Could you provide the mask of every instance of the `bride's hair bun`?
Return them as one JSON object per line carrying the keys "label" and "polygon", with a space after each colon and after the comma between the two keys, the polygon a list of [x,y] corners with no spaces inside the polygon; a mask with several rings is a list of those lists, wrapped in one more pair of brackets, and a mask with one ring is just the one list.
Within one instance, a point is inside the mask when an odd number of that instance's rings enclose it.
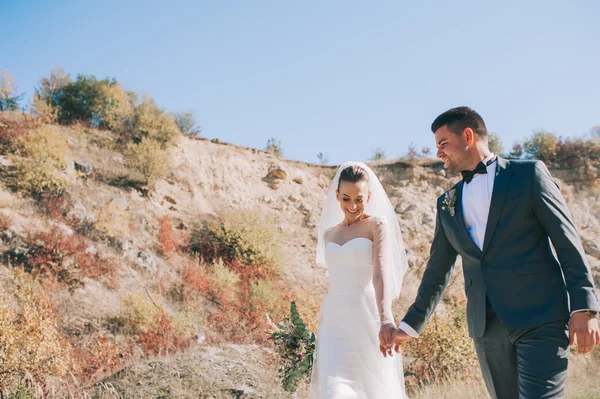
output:
{"label": "bride's hair bun", "polygon": [[355,183],[363,181],[368,181],[369,177],[368,172],[363,168],[358,165],[352,165],[345,168],[341,171],[339,180],[338,185],[338,189],[340,181],[347,181],[345,182]]}

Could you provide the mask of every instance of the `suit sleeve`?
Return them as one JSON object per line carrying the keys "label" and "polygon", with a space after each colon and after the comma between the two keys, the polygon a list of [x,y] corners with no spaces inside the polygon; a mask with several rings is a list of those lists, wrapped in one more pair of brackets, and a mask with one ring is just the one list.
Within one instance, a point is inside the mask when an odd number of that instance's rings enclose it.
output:
{"label": "suit sleeve", "polygon": [[441,221],[440,210],[440,206],[438,201],[438,210],[436,218],[436,224],[434,236],[430,251],[430,256],[420,285],[414,303],[412,304],[402,322],[409,326],[415,331],[420,334],[425,324],[433,312],[447,286],[453,270],[456,260],[458,254],[446,237]]}
{"label": "suit sleeve", "polygon": [[550,238],[555,249],[564,275],[570,299],[570,306],[571,312],[586,309],[600,311],[600,307],[595,293],[594,284],[589,264],[570,213],[557,185],[552,178],[543,161],[536,161],[533,182],[533,192],[534,212]]}

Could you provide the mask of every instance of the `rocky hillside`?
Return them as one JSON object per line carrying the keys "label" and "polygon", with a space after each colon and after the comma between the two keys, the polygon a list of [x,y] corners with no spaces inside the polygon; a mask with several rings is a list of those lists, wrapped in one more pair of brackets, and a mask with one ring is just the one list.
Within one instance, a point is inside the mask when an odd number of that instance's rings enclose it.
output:
{"label": "rocky hillside", "polygon": [[[305,313],[310,327],[314,328],[319,299],[326,291],[328,283],[323,271],[314,264],[314,251],[321,204],[336,168],[279,159],[262,151],[201,139],[180,138],[168,151],[172,166],[171,173],[149,190],[134,183],[134,176],[121,151],[110,143],[114,140],[113,133],[80,127],[69,128],[50,126],[66,138],[68,144],[67,167],[62,176],[67,182],[68,201],[57,213],[13,189],[6,176],[14,165],[14,157],[4,155],[0,161],[3,179],[0,194],[0,214],[4,221],[1,249],[6,263],[0,269],[0,280],[7,291],[19,285],[14,269],[13,255],[30,251],[32,234],[58,230],[68,236],[81,235],[85,253],[101,256],[102,262],[116,264],[113,283],[92,277],[82,277],[82,283],[63,289],[51,289],[49,296],[58,317],[59,331],[78,341],[81,347],[89,348],[101,341],[101,355],[114,345],[118,346],[127,341],[126,326],[115,327],[115,318],[132,308],[132,298],[155,301],[169,314],[180,314],[182,308],[170,294],[170,286],[179,283],[184,261],[182,257],[165,257],[160,252],[159,233],[164,216],[168,215],[175,232],[184,235],[199,221],[218,217],[227,211],[254,210],[259,225],[262,217],[275,219],[284,254],[282,284],[290,288],[290,295],[307,297]],[[78,386],[94,397],[209,397],[213,398],[252,397],[274,398],[286,396],[276,382],[276,361],[269,345],[217,343],[210,339],[209,325],[193,319],[189,324],[197,330],[193,342],[178,350],[174,349],[151,356],[143,355],[136,346],[109,372],[98,366],[90,382],[80,382]],[[411,270],[405,279],[402,298],[393,306],[398,319],[413,299],[427,258],[435,221],[435,199],[456,182],[458,178],[447,176],[440,162],[399,160],[372,164],[395,207],[409,254]],[[595,178],[582,180],[579,170],[553,170],[575,219],[598,286],[600,282],[600,173]],[[460,264],[440,312],[449,304],[464,304]],[[84,231],[83,225],[94,227],[95,234]],[[200,301],[197,306],[213,306]]]}

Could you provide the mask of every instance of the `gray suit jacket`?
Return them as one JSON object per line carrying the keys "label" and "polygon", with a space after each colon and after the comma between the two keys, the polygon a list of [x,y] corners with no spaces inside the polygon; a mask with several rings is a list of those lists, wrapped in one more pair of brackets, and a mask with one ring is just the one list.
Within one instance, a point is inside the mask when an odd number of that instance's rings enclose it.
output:
{"label": "gray suit jacket", "polygon": [[[486,295],[500,320],[512,328],[529,328],[570,317],[570,312],[582,309],[600,310],[589,265],[577,232],[564,200],[544,163],[540,161],[509,161],[499,157],[485,236],[482,251],[474,242],[468,232],[463,217],[462,202],[463,181],[454,186],[456,202],[454,216],[444,202],[444,195],[438,199],[436,228],[428,262],[415,300],[403,320],[419,333],[437,305],[449,281],[457,256],[461,255],[463,262],[469,335],[474,338],[484,335],[486,324]],[[553,255],[550,239],[555,248],[559,260]]]}

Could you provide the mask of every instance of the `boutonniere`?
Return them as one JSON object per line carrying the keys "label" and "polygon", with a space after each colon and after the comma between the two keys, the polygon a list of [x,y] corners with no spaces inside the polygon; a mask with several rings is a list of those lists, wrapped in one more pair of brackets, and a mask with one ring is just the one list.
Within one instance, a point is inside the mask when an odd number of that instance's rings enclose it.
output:
{"label": "boutonniere", "polygon": [[449,211],[451,216],[455,216],[456,193],[456,189],[451,189],[445,193],[445,196],[443,201],[443,205],[442,209],[444,210],[448,210]]}

